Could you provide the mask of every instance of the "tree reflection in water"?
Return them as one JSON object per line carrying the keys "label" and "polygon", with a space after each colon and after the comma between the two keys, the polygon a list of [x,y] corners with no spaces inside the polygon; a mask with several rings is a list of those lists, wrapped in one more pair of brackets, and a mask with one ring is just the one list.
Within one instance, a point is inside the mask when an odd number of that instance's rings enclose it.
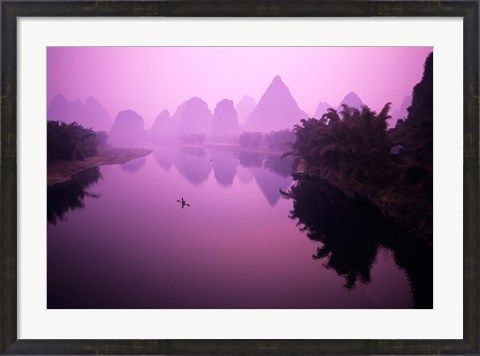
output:
{"label": "tree reflection in water", "polygon": [[396,264],[406,271],[412,290],[412,297],[416,308],[432,308],[433,302],[433,254],[431,246],[419,238],[410,234],[400,227],[387,222],[383,217],[379,210],[363,201],[348,198],[326,182],[306,177],[302,177],[297,179],[294,185],[286,192],[281,193],[286,197],[293,199],[293,206],[289,216],[292,220],[296,220],[300,230],[305,232],[308,238],[320,242],[324,245],[318,248],[312,258],[325,260],[326,268],[335,270],[337,274],[345,278],[345,287],[352,290],[358,282],[366,284],[371,280],[371,269],[376,258],[379,247],[384,247],[393,251]]}
{"label": "tree reflection in water", "polygon": [[292,174],[293,157],[291,156],[283,157],[277,154],[269,154],[266,159],[264,163],[264,167],[272,172],[277,174],[283,177],[290,177]]}
{"label": "tree reflection in water", "polygon": [[255,152],[239,152],[237,157],[240,165],[245,168],[260,167],[262,167],[264,158],[263,159],[263,155]]}
{"label": "tree reflection in water", "polygon": [[59,220],[62,221],[66,220],[66,212],[78,209],[84,209],[84,197],[99,198],[100,195],[88,192],[87,189],[97,183],[102,177],[98,167],[88,168],[74,175],[70,181],[47,187],[47,223],[55,225]]}

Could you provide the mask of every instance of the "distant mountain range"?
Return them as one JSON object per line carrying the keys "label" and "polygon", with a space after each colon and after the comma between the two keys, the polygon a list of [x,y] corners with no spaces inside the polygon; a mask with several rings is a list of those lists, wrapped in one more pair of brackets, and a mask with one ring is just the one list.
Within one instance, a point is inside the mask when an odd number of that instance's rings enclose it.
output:
{"label": "distant mountain range", "polygon": [[60,121],[67,123],[76,122],[84,127],[91,128],[98,131],[106,131],[110,129],[112,125],[112,121],[106,109],[93,97],[88,97],[84,104],[80,99],[73,101],[67,100],[63,95],[59,94],[53,98],[47,109],[47,120]]}
{"label": "distant mountain range", "polygon": [[253,131],[266,132],[275,131],[283,129],[290,129],[302,119],[308,116],[304,111],[300,109],[298,105],[287,86],[284,83],[278,74],[273,80],[261,98],[258,104],[248,117],[243,126],[245,131]]}
{"label": "distant mountain range", "polygon": [[[232,100],[224,99],[219,102],[212,113],[205,101],[198,97],[193,97],[183,102],[176,110],[173,116],[165,109],[156,118],[148,131],[144,127],[144,119],[133,110],[126,110],[119,113],[113,123],[104,107],[94,98],[90,97],[83,103],[78,99],[74,101],[69,101],[62,95],[55,96],[48,107],[46,119],[62,121],[68,123],[75,122],[98,131],[107,131],[110,137],[110,141],[119,144],[129,144],[147,139],[152,142],[165,141],[176,141],[179,136],[203,134],[213,141],[231,140],[236,137],[243,131],[268,132],[286,129],[290,129],[302,119],[310,116],[300,108],[287,86],[277,74],[266,89],[257,105],[253,98],[245,95],[235,106]],[[349,92],[335,109],[341,110],[343,104],[360,109],[365,104],[355,92]],[[392,113],[392,122],[408,115],[407,109],[411,103],[411,97],[406,96],[400,108]],[[325,102],[319,102],[314,114],[314,118],[319,118],[332,106]]]}

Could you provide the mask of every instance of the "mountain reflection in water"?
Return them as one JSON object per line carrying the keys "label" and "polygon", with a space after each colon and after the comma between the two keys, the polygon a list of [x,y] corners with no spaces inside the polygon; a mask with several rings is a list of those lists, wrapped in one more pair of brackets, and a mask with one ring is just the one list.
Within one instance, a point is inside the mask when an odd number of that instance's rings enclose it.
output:
{"label": "mountain reflection in water", "polygon": [[[376,209],[362,202],[350,199],[324,182],[303,178],[294,180],[291,174],[292,159],[273,154],[168,146],[155,146],[152,155],[128,162],[120,166],[108,166],[84,170],[67,183],[48,187],[47,206],[48,236],[48,308],[381,308],[432,308],[432,249],[400,228],[386,222]],[[177,201],[182,196],[192,205],[187,209],[179,209]]]}
{"label": "mountain reflection in water", "polygon": [[[281,155],[255,152],[240,152],[225,150],[209,150],[199,147],[186,147],[162,146],[153,152],[156,161],[163,170],[168,172],[172,166],[176,167],[180,174],[191,183],[195,185],[200,185],[206,181],[213,169],[213,175],[217,183],[226,187],[232,186],[235,177],[238,176],[241,181],[250,182],[248,178],[242,179],[247,174],[253,177],[267,200],[273,208],[281,197],[280,190],[286,190],[293,181],[291,174],[293,159],[289,157],[281,159]],[[242,172],[238,166],[248,169],[249,173]]]}
{"label": "mountain reflection in water", "polygon": [[[245,168],[249,168],[250,174],[256,181],[265,197],[271,206],[275,205],[281,197],[280,190],[286,190],[293,180],[290,174],[293,160],[289,157],[283,159],[277,154],[269,154],[215,150],[208,151],[203,148],[188,147],[162,146],[153,151],[153,157],[160,167],[167,172],[174,165],[182,176],[192,184],[199,185],[205,182],[213,169],[214,177],[218,184],[225,186],[231,186],[236,175],[238,163]],[[79,172],[69,183],[48,187],[48,206],[47,219],[49,223],[55,223],[57,219],[63,220],[66,212],[84,207],[84,196],[98,197],[93,194],[87,192],[86,189],[92,186],[102,177],[98,166]],[[119,165],[123,171],[135,173],[145,165],[145,156]]]}

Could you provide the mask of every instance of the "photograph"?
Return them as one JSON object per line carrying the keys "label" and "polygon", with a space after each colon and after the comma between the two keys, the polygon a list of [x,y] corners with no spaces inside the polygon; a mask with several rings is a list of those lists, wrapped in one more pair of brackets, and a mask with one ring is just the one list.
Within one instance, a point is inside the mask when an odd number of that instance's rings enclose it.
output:
{"label": "photograph", "polygon": [[46,149],[47,309],[433,309],[433,98],[434,48],[417,46],[339,47],[225,47],[163,47],[51,46],[46,48]]}

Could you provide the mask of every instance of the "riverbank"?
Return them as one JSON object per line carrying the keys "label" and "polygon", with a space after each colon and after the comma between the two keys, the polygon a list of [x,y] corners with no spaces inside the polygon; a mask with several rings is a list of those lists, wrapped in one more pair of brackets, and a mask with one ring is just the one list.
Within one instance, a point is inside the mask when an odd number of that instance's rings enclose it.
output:
{"label": "riverbank", "polygon": [[327,182],[332,186],[338,189],[349,198],[360,199],[366,201],[378,208],[386,219],[403,226],[407,228],[410,233],[414,234],[431,243],[433,231],[433,211],[432,204],[424,198],[424,193],[425,188],[421,182],[417,184],[407,184],[400,170],[396,171],[392,175],[392,179],[388,181],[388,184],[367,184],[360,182],[351,175],[340,174],[331,170],[311,169],[307,169],[304,164],[298,164],[293,174],[296,179],[301,179],[303,176],[313,178],[318,178]]}
{"label": "riverbank", "polygon": [[52,185],[69,181],[73,175],[85,169],[105,165],[109,165],[122,164],[134,159],[149,155],[152,151],[147,149],[133,148],[119,148],[106,147],[98,149],[97,156],[89,157],[83,160],[68,161],[58,160],[47,163],[47,185]]}
{"label": "riverbank", "polygon": [[225,150],[238,152],[257,153],[263,153],[268,154],[281,155],[285,153],[285,151],[276,150],[267,148],[258,148],[244,147],[232,145],[221,145],[211,144],[207,144],[206,143],[205,148],[212,149]]}
{"label": "riverbank", "polygon": [[236,152],[257,153],[265,154],[280,155],[284,155],[285,151],[266,148],[261,148],[243,147],[234,145],[222,144],[216,144],[209,143],[205,144],[186,144],[178,145],[178,147],[197,148],[201,148],[206,149],[230,151]]}

